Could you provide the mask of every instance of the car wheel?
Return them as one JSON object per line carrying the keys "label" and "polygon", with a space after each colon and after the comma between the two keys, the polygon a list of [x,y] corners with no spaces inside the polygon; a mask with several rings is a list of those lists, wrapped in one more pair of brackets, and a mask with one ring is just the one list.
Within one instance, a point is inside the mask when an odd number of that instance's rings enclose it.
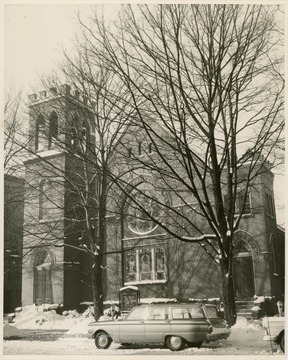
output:
{"label": "car wheel", "polygon": [[102,349],[107,349],[111,344],[112,340],[109,335],[105,332],[103,331],[101,331],[97,333],[95,337],[95,344],[97,348]]}
{"label": "car wheel", "polygon": [[195,347],[200,348],[203,343],[204,342],[189,342],[188,346],[189,345],[191,347]]}
{"label": "car wheel", "polygon": [[279,344],[280,344],[280,347],[284,354],[285,350],[285,340],[284,331],[281,336]]}
{"label": "car wheel", "polygon": [[185,340],[182,338],[178,336],[169,336],[168,338],[167,336],[166,343],[167,347],[172,351],[178,351],[183,349],[185,345]]}

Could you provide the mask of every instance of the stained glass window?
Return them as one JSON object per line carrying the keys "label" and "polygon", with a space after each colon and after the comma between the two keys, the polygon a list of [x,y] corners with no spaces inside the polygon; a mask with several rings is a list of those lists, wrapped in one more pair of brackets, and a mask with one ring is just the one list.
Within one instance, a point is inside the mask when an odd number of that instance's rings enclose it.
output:
{"label": "stained glass window", "polygon": [[125,283],[134,282],[164,281],[166,277],[165,272],[165,252],[163,247],[158,246],[156,247],[139,247],[133,250],[129,251],[125,254]]}
{"label": "stained glass window", "polygon": [[150,249],[141,249],[140,252],[140,280],[152,280],[152,250]]}

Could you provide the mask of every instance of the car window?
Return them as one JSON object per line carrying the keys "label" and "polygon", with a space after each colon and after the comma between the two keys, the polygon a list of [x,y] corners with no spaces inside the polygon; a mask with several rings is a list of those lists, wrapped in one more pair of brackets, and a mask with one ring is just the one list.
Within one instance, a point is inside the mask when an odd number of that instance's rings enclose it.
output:
{"label": "car window", "polygon": [[196,307],[191,307],[190,310],[190,314],[192,318],[203,318],[205,317],[202,309],[200,306],[194,306]]}
{"label": "car window", "polygon": [[208,319],[209,318],[218,318],[218,313],[216,307],[212,306],[206,306],[206,311]]}
{"label": "car window", "polygon": [[135,307],[135,308],[131,310],[131,312],[127,315],[126,320],[146,320],[147,318],[148,313],[147,311],[148,309],[149,308],[140,306],[141,307]]}
{"label": "car window", "polygon": [[197,306],[193,306],[189,307],[179,307],[172,308],[172,318],[175,319],[183,319],[200,318],[204,318],[204,315],[202,310],[201,307]]}
{"label": "car window", "polygon": [[165,307],[153,307],[148,309],[148,320],[163,320],[168,319],[168,315],[167,308]]}

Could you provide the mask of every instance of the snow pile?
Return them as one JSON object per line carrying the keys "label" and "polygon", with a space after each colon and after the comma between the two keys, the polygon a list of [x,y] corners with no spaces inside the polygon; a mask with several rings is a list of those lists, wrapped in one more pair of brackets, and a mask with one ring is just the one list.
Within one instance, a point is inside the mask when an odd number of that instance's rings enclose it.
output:
{"label": "snow pile", "polygon": [[18,313],[17,312],[13,322],[17,328],[22,329],[28,329],[35,330],[39,329],[52,330],[52,329],[59,330],[69,330],[73,326],[80,320],[79,315],[75,310],[67,312],[66,316],[57,314],[55,310],[48,310],[46,305],[37,306],[35,304],[23,307],[21,312]]}
{"label": "snow pile", "polygon": [[239,316],[238,315],[236,323],[231,329],[231,334],[227,340],[229,343],[233,343],[233,346],[241,346],[239,347],[246,345],[246,347],[248,343],[255,343],[259,342],[263,344],[262,339],[264,334],[264,330],[263,329],[259,323],[252,321],[250,321],[243,317]]}
{"label": "snow pile", "polygon": [[67,311],[63,311],[62,315],[68,318],[77,318],[81,315],[75,310],[69,310]]}
{"label": "snow pile", "polygon": [[260,297],[255,297],[254,304],[258,304],[266,302],[265,301],[265,299],[271,299],[271,297],[270,297],[258,296]]}
{"label": "snow pile", "polygon": [[22,331],[17,328],[16,327],[9,324],[5,324],[3,330],[3,338],[7,338],[15,336],[19,336],[20,335]]}
{"label": "snow pile", "polygon": [[74,324],[66,333],[67,334],[88,334],[88,324],[93,321],[94,321],[94,318],[92,317],[86,317],[82,319],[79,322]]}
{"label": "snow pile", "polygon": [[247,320],[245,317],[238,316],[237,319],[236,324],[231,328],[234,329],[243,329],[258,330],[262,327],[257,323],[256,322]]}
{"label": "snow pile", "polygon": [[84,311],[83,316],[83,317],[87,318],[88,317],[93,317],[94,315],[94,310],[93,306],[90,306]]}

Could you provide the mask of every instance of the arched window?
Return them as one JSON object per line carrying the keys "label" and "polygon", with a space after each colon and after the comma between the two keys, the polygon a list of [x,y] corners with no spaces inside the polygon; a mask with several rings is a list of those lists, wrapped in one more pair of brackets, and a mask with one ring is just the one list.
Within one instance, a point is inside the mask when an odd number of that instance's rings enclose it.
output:
{"label": "arched window", "polygon": [[51,276],[52,258],[50,253],[46,250],[42,248],[37,254],[35,258],[34,269],[34,297],[35,303],[39,305],[45,303],[52,303],[52,287]]}
{"label": "arched window", "polygon": [[140,280],[152,280],[152,252],[150,248],[146,249],[144,248],[140,250]]}
{"label": "arched window", "polygon": [[78,117],[75,113],[72,117],[70,126],[70,143],[72,147],[77,148],[79,145],[79,137],[78,133],[79,121]]}
{"label": "arched window", "polygon": [[84,122],[82,126],[81,137],[81,149],[83,153],[86,153],[89,145],[89,128],[87,124],[85,123]]}
{"label": "arched window", "polygon": [[155,249],[155,260],[156,270],[155,268],[156,274],[156,278],[157,280],[161,280],[165,278],[165,260],[164,249],[160,247]]}
{"label": "arched window", "polygon": [[246,256],[251,255],[252,257],[252,251],[251,246],[244,240],[242,239],[238,241],[237,242],[233,250],[233,257],[235,258],[239,256]]}
{"label": "arched window", "polygon": [[138,142],[138,155],[141,155],[142,153],[142,142]]}
{"label": "arched window", "polygon": [[40,115],[37,119],[36,122],[35,141],[35,150],[38,151],[44,150],[45,133],[45,124],[44,117]]}
{"label": "arched window", "polygon": [[127,251],[126,260],[126,281],[135,281],[136,279],[137,268],[136,261],[136,251],[135,249],[128,252]]}
{"label": "arched window", "polygon": [[233,250],[234,259],[233,257],[233,275],[235,295],[238,299],[244,298],[248,298],[252,297],[255,293],[255,282],[253,253],[251,245],[243,239],[241,239],[236,242],[235,247]]}
{"label": "arched window", "polygon": [[48,144],[49,150],[53,144],[53,143],[58,136],[58,115],[55,113],[57,112],[52,112],[49,119],[49,142]]}
{"label": "arched window", "polygon": [[44,215],[43,209],[44,207],[44,188],[45,180],[43,180],[40,182],[39,191],[39,219],[43,219]]}
{"label": "arched window", "polygon": [[55,198],[55,191],[53,182],[49,180],[42,180],[39,187],[39,219],[46,219],[52,216],[55,211],[56,205],[54,204]]}
{"label": "arched window", "polygon": [[77,139],[77,131],[75,127],[72,127],[70,133],[70,141],[72,146],[75,147],[76,147],[78,142]]}
{"label": "arched window", "polygon": [[270,240],[270,246],[272,258],[273,266],[273,271],[274,275],[279,275],[279,256],[277,239],[271,233]]}

